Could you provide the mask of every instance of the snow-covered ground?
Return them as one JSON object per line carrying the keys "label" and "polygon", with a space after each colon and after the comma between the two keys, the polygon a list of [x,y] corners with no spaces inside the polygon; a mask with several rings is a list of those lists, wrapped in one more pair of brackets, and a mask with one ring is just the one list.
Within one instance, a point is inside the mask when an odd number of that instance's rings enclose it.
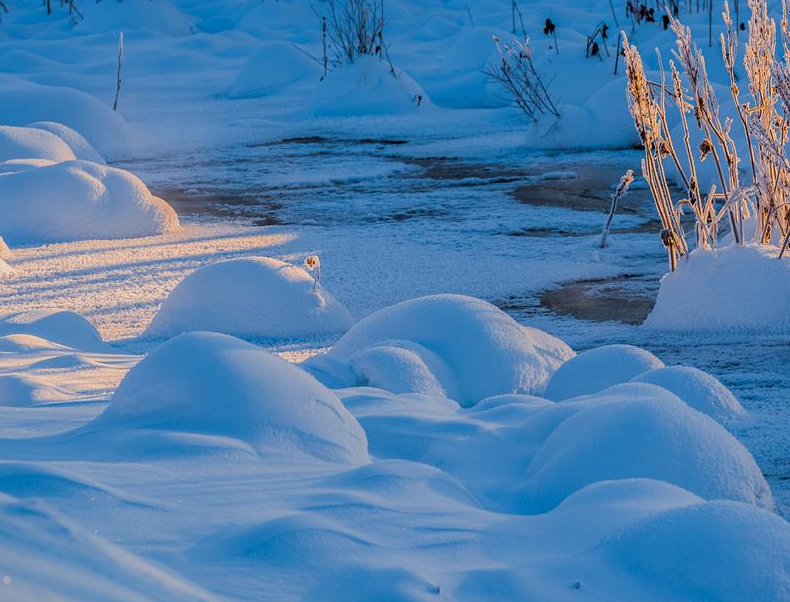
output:
{"label": "snow-covered ground", "polygon": [[[652,304],[667,263],[648,191],[638,180],[616,215],[608,249],[597,247],[613,184],[642,157],[625,104],[622,61],[615,76],[616,29],[608,0],[519,2],[538,67],[550,75],[563,108],[560,122],[528,123],[481,71],[498,58],[491,38],[512,39],[511,0],[447,1],[388,0],[386,38],[398,79],[377,59],[322,76],[320,22],[307,0],[132,0],[76,3],[83,19],[53,1],[51,16],[36,2],[5,0],[0,35],[0,229],[11,249],[0,285],[0,441],[0,593],[12,600],[578,600],[790,600],[790,479],[788,334],[764,331],[690,333],[640,325]],[[620,23],[644,50],[658,45],[667,56],[674,40],[659,23],[631,26],[619,1],[614,3]],[[719,85],[725,80],[708,45],[707,13],[687,15]],[[584,57],[586,38],[604,20],[611,33],[601,59]],[[114,112],[119,29],[125,30],[120,109]],[[312,254],[321,257],[320,284],[300,269]],[[557,44],[542,32],[546,17],[557,23]],[[178,334],[197,329],[239,335],[254,345],[220,334]],[[385,308],[418,297],[446,293],[481,298],[435,297]]]}

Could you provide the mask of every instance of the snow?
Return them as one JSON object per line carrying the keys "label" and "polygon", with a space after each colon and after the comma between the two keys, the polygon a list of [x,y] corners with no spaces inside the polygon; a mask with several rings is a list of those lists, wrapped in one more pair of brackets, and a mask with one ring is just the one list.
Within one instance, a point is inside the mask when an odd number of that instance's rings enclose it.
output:
{"label": "snow", "polygon": [[313,114],[317,116],[366,116],[399,113],[410,113],[430,111],[432,104],[428,96],[421,86],[406,73],[375,57],[364,56],[357,59],[354,63],[342,65],[331,71],[315,88],[310,103]]}
{"label": "snow", "polygon": [[704,371],[688,366],[670,366],[647,371],[633,378],[631,382],[642,382],[657,385],[677,395],[691,407],[711,417],[726,426],[735,426],[748,420],[748,414],[734,395],[717,379]]}
{"label": "snow", "polygon": [[[679,263],[677,270],[662,277],[656,305],[644,324],[649,328],[667,330],[710,331],[731,331],[735,329],[750,331],[767,330],[785,332],[790,330],[790,312],[786,300],[790,294],[790,259],[779,260],[777,250],[770,247],[732,244],[715,250],[695,250]],[[717,300],[711,307],[711,299]]]}
{"label": "snow", "polygon": [[153,338],[168,338],[188,331],[203,330],[220,332],[246,338],[270,339],[315,337],[345,332],[354,321],[347,309],[319,284],[304,269],[276,259],[265,257],[251,257],[223,261],[202,267],[188,276],[170,293],[143,336]]}
{"label": "snow", "polygon": [[[611,249],[596,248],[612,183],[640,161],[636,133],[625,112],[622,68],[614,75],[616,28],[605,0],[519,2],[536,62],[560,103],[562,116],[529,123],[482,71],[498,57],[490,35],[511,39],[511,2],[388,0],[384,39],[394,67],[370,57],[328,74],[304,53],[321,56],[320,21],[306,0],[266,2],[175,0],[78,2],[82,20],[55,1],[51,16],[39,4],[8,0],[0,28],[0,123],[55,135],[0,159],[0,182],[24,177],[49,200],[17,212],[28,235],[0,282],[0,386],[0,490],[18,499],[0,498],[0,592],[12,600],[256,600],[264,593],[275,600],[602,600],[790,600],[790,526],[772,511],[787,515],[787,336],[775,330],[660,330],[615,322],[646,301],[667,265],[649,197],[637,184],[616,216]],[[118,234],[121,225],[142,223],[118,206],[85,219],[67,200],[71,169],[91,183],[117,176],[158,216],[133,232]],[[564,285],[586,288],[578,303],[595,306],[613,295],[604,323],[565,315],[573,289],[552,309],[541,296]],[[655,76],[654,44],[668,57],[674,39],[657,25],[628,26],[619,4],[618,15]],[[775,311],[771,295],[786,299],[782,271],[758,258],[760,307]],[[715,45],[707,47],[707,14],[689,14],[716,85],[727,84]],[[603,19],[612,27],[603,57],[584,59],[585,36]],[[717,302],[692,305],[696,322],[742,315]],[[119,109],[113,111],[120,28],[126,40]],[[309,255],[321,256],[325,290],[298,267]],[[689,310],[686,285],[670,294],[673,319]],[[557,23],[558,46],[540,31],[547,15]],[[171,200],[183,228],[173,226],[157,196]],[[230,332],[258,345],[215,333],[178,334],[196,329]],[[13,222],[0,214],[0,233],[10,241]],[[322,330],[330,314],[343,317],[337,329]],[[167,321],[171,331],[153,336],[153,322]],[[38,236],[49,219],[59,235]]]}
{"label": "snow", "polygon": [[84,161],[64,161],[58,163],[0,175],[0,220],[3,224],[3,237],[12,245],[104,238],[131,238],[171,232],[180,226],[175,213],[166,202],[152,195],[143,182],[127,171]]}
{"label": "snow", "polygon": [[635,383],[616,386],[576,402],[586,407],[561,423],[550,435],[531,461],[527,470],[526,502],[530,507],[545,510],[553,507],[573,492],[590,483],[604,480],[643,477],[674,483],[708,500],[728,499],[741,501],[772,509],[773,501],[770,490],[759,468],[743,445],[712,419],[692,409],[679,398],[665,390],[652,385]]}
{"label": "snow", "polygon": [[[100,155],[80,133],[62,124],[49,121],[34,122],[27,127],[46,131],[52,133],[62,139],[69,147],[73,154],[72,158],[93,162],[93,163],[106,164],[105,160]],[[52,159],[54,161],[67,159]]]}
{"label": "snow", "polygon": [[77,132],[104,156],[123,154],[127,152],[133,139],[132,133],[122,117],[109,107],[92,96],[81,91],[68,87],[37,84],[11,76],[0,76],[0,120],[4,125],[23,126],[42,121],[53,121],[66,126]]}
{"label": "snow", "polygon": [[264,45],[251,56],[244,64],[230,87],[229,95],[235,98],[242,98],[258,96],[265,96],[276,92],[288,86],[307,79],[319,81],[323,74],[320,65],[307,55],[305,50],[289,42],[274,42]]}
{"label": "snow", "polygon": [[264,457],[274,454],[298,455],[303,454],[323,461],[359,464],[367,461],[367,441],[363,431],[334,394],[297,367],[255,346],[226,335],[211,333],[191,333],[176,337],[158,347],[128,373],[119,386],[106,410],[81,430],[86,433],[102,433],[111,440],[113,431],[160,431],[228,438],[245,443]]}
{"label": "snow", "polygon": [[3,567],[3,596],[12,601],[51,599],[66,602],[102,602],[110,600],[121,602],[132,602],[140,600],[212,602],[214,597],[158,567],[97,536],[38,502],[17,500],[4,494],[0,498],[0,557]]}
{"label": "snow", "polygon": [[[378,380],[382,371],[389,371],[388,379],[397,379],[394,386],[401,391],[410,390],[416,392],[441,391],[466,406],[493,395],[508,393],[540,394],[558,365],[573,355],[572,350],[559,340],[543,332],[522,327],[498,308],[480,300],[459,295],[435,295],[403,302],[371,314],[353,326],[332,348],[326,356],[317,356],[307,362],[306,367],[335,386],[367,385],[369,379]],[[358,376],[354,376],[349,364],[353,364]]]}
{"label": "snow", "polygon": [[[32,345],[36,347],[41,340],[84,351],[105,351],[107,348],[96,328],[80,315],[70,311],[51,308],[6,314],[0,317],[0,336],[5,337],[16,335],[29,335],[23,338],[5,339],[10,343],[22,345],[26,347]],[[15,346],[10,348],[15,351]]]}
{"label": "snow", "polygon": [[45,380],[22,374],[2,374],[0,378],[0,406],[12,407],[21,406],[30,406],[50,402],[56,402],[69,400],[75,397],[73,393],[64,389],[53,386]]}
{"label": "snow", "polygon": [[646,371],[664,366],[663,362],[650,352],[632,345],[617,344],[598,347],[581,353],[562,364],[554,374],[546,387],[546,395],[549,399],[560,401],[601,391],[611,386],[628,381]]}
{"label": "snow", "polygon": [[0,126],[0,162],[16,159],[40,159],[55,162],[72,160],[76,158],[70,146],[57,135],[40,129]]}

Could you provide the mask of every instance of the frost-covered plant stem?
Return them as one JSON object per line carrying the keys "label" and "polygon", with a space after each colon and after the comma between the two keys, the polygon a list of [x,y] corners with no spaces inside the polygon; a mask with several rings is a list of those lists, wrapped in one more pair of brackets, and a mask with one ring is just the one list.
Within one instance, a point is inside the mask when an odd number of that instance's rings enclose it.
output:
{"label": "frost-covered plant stem", "polygon": [[612,222],[618,206],[619,202],[627,193],[630,185],[634,181],[633,170],[629,169],[622,177],[615,191],[612,195],[610,209],[602,233],[600,244],[600,248],[604,248],[608,246],[607,239],[610,232]]}
{"label": "frost-covered plant stem", "polygon": [[121,86],[121,78],[124,55],[124,35],[122,30],[119,34],[118,51],[118,60],[116,84],[116,92],[113,106],[113,110],[117,112],[117,108]]}

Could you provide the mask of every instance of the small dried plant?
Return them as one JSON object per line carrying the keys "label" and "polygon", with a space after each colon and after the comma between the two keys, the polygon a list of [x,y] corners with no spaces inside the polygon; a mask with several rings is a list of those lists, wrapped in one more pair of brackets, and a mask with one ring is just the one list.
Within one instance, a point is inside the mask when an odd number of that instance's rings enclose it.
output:
{"label": "small dried plant", "polygon": [[322,24],[323,62],[324,66],[354,63],[359,58],[365,56],[373,56],[388,62],[394,74],[384,39],[385,16],[384,11],[384,0],[328,0],[326,4],[326,15],[320,15]]}
{"label": "small dried plant", "polygon": [[485,72],[491,80],[501,85],[508,93],[513,103],[520,108],[525,115],[532,120],[537,120],[542,114],[549,114],[556,117],[560,116],[558,104],[551,96],[548,89],[550,82],[546,82],[541,74],[535,68],[528,37],[523,43],[515,39],[510,45],[504,44],[494,35],[493,40],[499,52],[500,60],[498,64],[490,65]]}
{"label": "small dried plant", "polygon": [[304,265],[308,272],[312,275],[313,279],[313,290],[315,290],[321,278],[321,263],[319,257],[316,255],[312,255],[305,258]]}
{"label": "small dried plant", "polygon": [[[784,253],[790,234],[790,166],[784,148],[788,140],[790,97],[790,37],[784,0],[781,36],[784,52],[784,62],[776,59],[776,24],[768,15],[767,0],[750,0],[751,16],[743,63],[749,83],[749,101],[742,100],[736,75],[737,39],[726,1],[723,14],[727,32],[721,35],[722,58],[729,76],[731,93],[747,146],[740,150],[732,138],[733,120],[722,116],[719,102],[709,80],[703,54],[693,41],[690,30],[673,17],[668,16],[677,41],[669,67],[669,82],[660,57],[661,79],[657,82],[647,80],[639,51],[625,40],[623,44],[627,73],[627,93],[630,110],[645,151],[642,168],[662,223],[661,239],[668,250],[670,269],[675,270],[678,259],[690,252],[683,224],[683,214],[693,215],[695,244],[699,248],[710,249],[717,245],[720,232],[728,230],[734,242],[742,244],[748,240],[763,244],[781,241],[780,255]],[[699,175],[703,161],[713,162],[717,181],[706,191],[700,190]],[[667,115],[667,104],[675,105],[682,127],[682,135],[674,140],[670,134]],[[748,153],[751,185],[741,184],[739,151]],[[683,197],[674,201],[670,186],[669,165],[677,172],[683,191]],[[702,141],[696,150],[691,143],[694,127]],[[744,228],[746,220],[750,223],[749,233]]]}

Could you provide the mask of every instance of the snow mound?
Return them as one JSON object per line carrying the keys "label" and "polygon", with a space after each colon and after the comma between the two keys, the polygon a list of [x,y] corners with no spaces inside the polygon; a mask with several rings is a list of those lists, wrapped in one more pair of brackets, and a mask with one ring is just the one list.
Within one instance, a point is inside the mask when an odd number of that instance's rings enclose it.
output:
{"label": "snow mound", "polygon": [[0,126],[0,162],[21,159],[41,159],[56,162],[72,160],[76,158],[72,150],[66,142],[56,135],[41,129],[22,127]]}
{"label": "snow mound", "polygon": [[[448,396],[448,393],[435,374],[440,371],[446,373],[447,369],[443,362],[428,350],[420,346],[404,341],[390,344],[375,345],[361,350],[351,358],[351,367],[358,381],[365,382],[370,386],[379,388],[396,394],[416,392],[429,395]],[[431,367],[426,363],[427,359]]]}
{"label": "snow mound", "polygon": [[359,116],[415,113],[419,111],[429,109],[432,105],[428,96],[421,86],[406,73],[396,68],[394,75],[388,62],[374,57],[361,57],[351,64],[341,65],[328,74],[326,78],[317,85],[310,103],[314,116]]}
{"label": "snow mound", "polygon": [[68,347],[55,343],[34,335],[20,334],[12,334],[0,337],[0,352],[14,354],[58,350],[68,350]]}
{"label": "snow mound", "polygon": [[777,259],[777,248],[755,245],[742,246],[734,244],[714,250],[695,250],[686,258],[679,262],[676,271],[666,274],[662,279],[655,306],[645,322],[646,327],[673,330],[704,331],[746,330],[790,331],[790,304],[786,303],[790,295],[790,258]]}
{"label": "snow mound", "polygon": [[32,244],[94,239],[111,239],[141,237],[171,232],[179,227],[178,218],[170,206],[162,200],[152,195],[143,182],[130,172],[85,161],[68,161],[0,176],[0,221],[3,225],[3,234],[11,244]]}
{"label": "snow mound", "polygon": [[143,600],[154,602],[211,602],[214,597],[148,562],[93,534],[67,519],[55,513],[39,502],[20,501],[0,493],[0,563],[3,567],[3,598],[10,601],[55,600],[60,602],[136,602]]}
{"label": "snow mound", "polygon": [[89,161],[100,164],[107,164],[101,156],[85,138],[81,134],[69,127],[62,124],[50,121],[34,122],[27,127],[49,132],[63,140],[70,148],[74,155],[72,158]]}
{"label": "snow mound", "polygon": [[711,375],[696,368],[684,366],[671,366],[648,371],[635,377],[632,381],[637,382],[650,383],[661,387],[675,394],[693,408],[711,417],[724,425],[735,425],[747,419],[748,415],[735,396],[721,382]]}
{"label": "snow mound", "polygon": [[[307,368],[334,387],[365,385],[369,379],[403,390],[415,387],[417,393],[436,389],[437,385],[449,396],[467,407],[484,398],[507,393],[541,394],[551,376],[560,364],[572,356],[572,350],[560,340],[538,330],[521,326],[505,313],[485,301],[461,295],[434,295],[403,302],[375,312],[354,325],[327,354],[313,357],[305,363]],[[366,355],[361,353],[368,348],[378,348]],[[427,376],[426,368],[433,374],[433,380]],[[357,376],[350,367],[352,363],[357,371]]]}
{"label": "snow mound", "polygon": [[274,42],[264,45],[246,61],[230,88],[229,95],[233,98],[241,98],[263,96],[271,94],[297,82],[309,79],[319,80],[322,74],[321,67],[294,44],[286,42]]}
{"label": "snow mound", "polygon": [[111,429],[181,432],[240,440],[261,453],[292,455],[300,452],[325,461],[358,464],[367,462],[367,440],[364,432],[334,394],[302,370],[258,347],[226,335],[211,333],[191,333],[176,337],[156,348],[128,373],[117,389],[108,408],[84,429],[91,431]]}
{"label": "snow mound", "polygon": [[648,478],[665,481],[680,486],[705,499],[727,499],[741,501],[770,509],[774,506],[771,492],[757,464],[740,442],[711,418],[694,410],[673,394],[659,387],[638,383],[631,383],[618,386],[582,400],[586,407],[564,420],[549,436],[532,459],[526,474],[529,481],[525,488],[527,504],[531,511],[538,512],[553,508],[572,493],[596,481],[632,478]]}
{"label": "snow mound", "polygon": [[246,338],[276,339],[308,337],[343,332],[352,324],[353,320],[347,309],[301,268],[272,258],[262,257],[251,257],[222,261],[202,267],[181,281],[167,298],[147,329],[146,336],[157,338],[171,337],[186,332],[200,330],[220,332]]}
{"label": "snow mound", "polygon": [[790,532],[787,522],[772,513],[745,504],[729,501],[714,501],[706,503],[689,505],[657,513],[616,535],[603,544],[602,551],[616,566],[627,566],[629,571],[655,587],[659,598],[719,600],[723,602],[736,602],[746,600],[786,600],[790,598]]}
{"label": "snow mound", "polygon": [[29,346],[31,350],[35,350],[41,345],[46,345],[51,350],[52,343],[83,351],[91,351],[106,352],[109,348],[102,340],[96,328],[83,317],[71,311],[55,309],[42,309],[15,313],[0,317],[0,338],[9,335],[29,335],[24,338],[17,336],[5,340],[11,351],[14,345]]}
{"label": "snow mound", "polygon": [[557,370],[547,385],[545,396],[553,401],[560,401],[583,395],[595,393],[617,384],[627,382],[644,371],[664,367],[663,362],[646,350],[630,345],[609,345],[585,351],[570,359]]}
{"label": "snow mound", "polygon": [[92,96],[72,88],[38,85],[19,78],[0,76],[0,114],[3,123],[15,126],[25,126],[31,123],[42,121],[52,121],[65,125],[78,132],[96,149],[104,156],[123,154],[128,151],[131,139],[131,133],[127,124],[119,114]]}
{"label": "snow mound", "polygon": [[69,400],[75,397],[74,393],[53,385],[44,379],[24,374],[2,374],[0,378],[0,406],[11,407],[27,407],[49,402],[56,402]]}

